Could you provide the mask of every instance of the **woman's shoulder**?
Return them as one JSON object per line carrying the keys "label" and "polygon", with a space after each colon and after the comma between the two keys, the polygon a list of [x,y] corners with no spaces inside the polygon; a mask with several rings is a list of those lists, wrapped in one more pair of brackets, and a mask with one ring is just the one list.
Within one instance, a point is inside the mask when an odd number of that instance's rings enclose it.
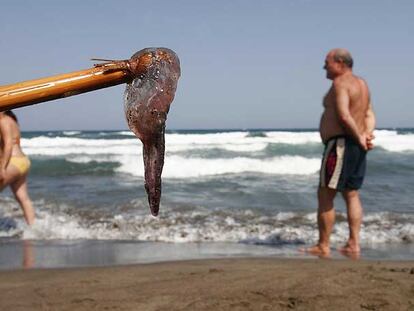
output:
{"label": "woman's shoulder", "polygon": [[10,126],[13,122],[14,120],[10,118],[10,117],[3,113],[0,113],[0,123],[5,126]]}
{"label": "woman's shoulder", "polygon": [[6,131],[14,133],[14,132],[19,131],[19,127],[15,120],[9,116],[3,113],[0,113],[0,127],[2,131]]}
{"label": "woman's shoulder", "polygon": [[0,115],[0,121],[5,122],[12,124],[17,124],[17,123],[14,118],[3,112],[1,112]]}

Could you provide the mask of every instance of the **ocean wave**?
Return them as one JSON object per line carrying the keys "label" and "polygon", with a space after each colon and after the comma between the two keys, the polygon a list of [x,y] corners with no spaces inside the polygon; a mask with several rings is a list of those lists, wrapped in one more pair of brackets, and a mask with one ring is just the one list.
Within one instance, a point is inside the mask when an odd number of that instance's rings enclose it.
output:
{"label": "ocean wave", "polygon": [[141,142],[136,139],[124,139],[114,140],[94,139],[90,139],[62,137],[53,137],[53,138],[42,136],[32,138],[30,139],[26,139],[22,141],[22,147],[27,155],[59,156],[78,154],[98,155],[113,154],[134,154],[141,153],[142,146]]}
{"label": "ocean wave", "polygon": [[72,136],[77,135],[81,133],[81,131],[63,131],[63,134],[67,136]]}
{"label": "ocean wave", "polygon": [[[194,178],[230,174],[253,173],[284,175],[309,175],[317,173],[320,167],[320,160],[322,149],[318,132],[297,132],[267,131],[266,135],[250,136],[248,132],[235,132],[211,133],[206,134],[172,133],[166,135],[166,149],[165,164],[163,174],[163,178]],[[144,169],[142,161],[142,143],[125,131],[125,137],[119,139],[120,132],[110,132],[116,136],[106,139],[101,138],[64,137],[60,136],[51,137],[43,135],[35,137],[22,139],[23,150],[31,157],[34,173],[42,175],[59,175],[64,173],[75,174],[76,169],[80,169],[79,174],[91,173],[96,174],[126,173],[135,176],[143,177]],[[406,168],[406,163],[410,163],[410,150],[414,150],[414,134],[408,133],[401,134],[393,130],[379,130],[375,132],[376,138],[375,143],[378,148],[372,153],[371,168],[379,172],[383,171],[384,162],[388,163],[387,171],[398,172]],[[388,161],[389,152],[399,152],[403,159],[394,158],[392,163]],[[52,161],[50,166],[44,165],[46,161]],[[52,169],[57,169],[59,173],[50,173]],[[73,165],[71,164],[91,164],[89,165]],[[99,165],[106,166],[99,169]]]}
{"label": "ocean wave", "polygon": [[248,137],[267,137],[267,135],[265,131],[249,131],[247,135],[245,136]]}
{"label": "ocean wave", "polygon": [[[145,199],[131,201],[121,209],[115,208],[110,211],[97,209],[87,213],[81,208],[63,203],[52,202],[48,203],[43,200],[38,200],[33,203],[36,208],[36,222],[32,227],[28,227],[25,223],[20,209],[12,198],[1,198],[2,209],[0,215],[0,237],[21,237],[25,239],[37,239],[41,240],[58,239],[80,239],[157,241],[177,243],[210,242],[229,242],[268,245],[275,245],[313,243],[317,240],[316,212],[262,212],[255,210],[219,209],[211,209],[195,206],[190,208],[185,206],[162,206],[160,216],[154,219],[149,213]],[[414,244],[414,213],[372,212],[367,212],[364,216],[360,237],[363,245],[390,243]],[[332,236],[332,243],[343,243],[348,239],[349,231],[345,213],[339,212]]]}
{"label": "ocean wave", "polygon": [[396,152],[414,151],[414,134],[401,134],[396,131],[386,130],[376,130],[374,133],[375,137],[374,144],[379,147],[381,147],[387,151]]}
{"label": "ocean wave", "polygon": [[53,157],[49,158],[38,159],[32,160],[31,171],[31,176],[65,176],[84,175],[96,176],[113,175],[121,163],[114,161],[112,157],[106,157],[102,156],[98,157],[74,157],[73,159],[69,155],[67,159],[57,158]]}
{"label": "ocean wave", "polygon": [[[177,243],[212,242],[227,242],[269,245],[306,244],[317,242],[316,213],[277,213],[273,215],[265,215],[252,211],[205,211],[199,210],[182,212],[172,211],[163,212],[157,219],[144,213],[128,214],[117,214],[110,218],[84,219],[72,214],[56,213],[51,210],[41,210],[34,226],[29,228],[23,224],[22,220],[17,220],[17,229],[10,233],[16,235],[16,230],[20,230],[20,235],[24,239],[85,239],[155,241]],[[361,231],[361,244],[366,246],[374,244],[393,243],[414,243],[414,214],[382,214],[379,218],[373,213],[366,215]],[[340,213],[332,235],[332,243],[343,243],[347,240],[349,233],[345,214]],[[369,222],[369,216],[373,216]]]}
{"label": "ocean wave", "polygon": [[[263,159],[250,158],[244,157],[216,158],[187,157],[172,155],[165,158],[165,162],[163,172],[163,178],[177,178],[181,179],[233,174],[252,173],[279,175],[311,175],[317,173],[320,166],[320,158],[308,158],[300,156],[280,156]],[[144,176],[144,167],[141,154],[137,152],[131,154],[131,152],[119,155],[103,154],[83,154],[79,155],[70,153],[63,157],[57,157],[53,155],[40,157],[36,156],[32,156],[32,165],[31,174],[36,175],[55,176],[92,174],[93,175],[106,175],[115,173],[128,174],[134,176],[140,177]]]}
{"label": "ocean wave", "polygon": [[131,136],[135,136],[135,134],[133,132],[129,131],[120,131],[118,132],[113,132],[114,135],[120,135]]}
{"label": "ocean wave", "polygon": [[[279,143],[285,150],[287,145],[293,148],[301,148],[301,150],[310,146],[321,145],[321,141],[318,132],[297,132],[269,131],[253,137],[250,132],[240,132],[207,133],[209,134],[170,133],[166,135],[166,148],[167,152],[178,152],[189,151],[199,149],[219,149],[244,153],[263,151],[271,145],[275,148]],[[25,151],[30,155],[34,154],[41,155],[62,155],[74,153],[83,153],[90,154],[111,153],[115,154],[132,153],[138,145],[140,150],[142,145],[138,139],[132,137],[133,133],[126,131],[110,132],[107,140],[100,134],[95,134],[95,136],[100,136],[95,139],[89,137],[85,138],[75,137],[59,137],[39,136],[31,138],[22,138],[22,145]],[[414,151],[414,134],[410,133],[402,133],[392,130],[376,130],[374,142],[376,146],[388,151],[397,152]],[[74,130],[71,134],[75,135]]]}
{"label": "ocean wave", "polygon": [[[170,156],[165,159],[165,163],[163,173],[163,178],[194,178],[198,177],[228,174],[234,174],[252,172],[256,173],[284,175],[309,175],[318,172],[320,164],[320,159],[316,158],[308,158],[297,156],[283,156],[264,159],[256,159],[244,157],[237,157],[229,159],[223,159],[187,158],[176,156]],[[142,162],[135,157],[126,156],[118,159],[122,164],[117,170],[120,172],[139,176],[143,176],[144,172],[144,168]]]}

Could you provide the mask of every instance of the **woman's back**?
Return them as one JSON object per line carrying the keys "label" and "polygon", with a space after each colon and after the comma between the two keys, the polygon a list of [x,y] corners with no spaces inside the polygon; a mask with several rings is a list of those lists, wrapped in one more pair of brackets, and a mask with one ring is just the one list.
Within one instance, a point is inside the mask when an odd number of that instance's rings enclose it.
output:
{"label": "woman's back", "polygon": [[19,156],[24,155],[21,149],[20,144],[20,137],[21,139],[20,129],[15,116],[12,111],[8,112],[0,113],[1,133],[1,144],[4,149],[4,144],[7,141],[12,144],[12,156]]}

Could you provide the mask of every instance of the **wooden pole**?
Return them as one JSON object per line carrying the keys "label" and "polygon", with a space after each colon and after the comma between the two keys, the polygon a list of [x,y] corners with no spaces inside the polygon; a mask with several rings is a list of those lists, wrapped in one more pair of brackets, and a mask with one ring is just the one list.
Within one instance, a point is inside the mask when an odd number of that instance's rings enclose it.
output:
{"label": "wooden pole", "polygon": [[132,77],[130,72],[124,68],[115,68],[108,70],[111,66],[109,63],[109,66],[99,65],[92,68],[65,74],[57,75],[50,77],[16,83],[4,86],[0,86],[0,111],[4,111],[16,108],[75,95],[128,82]]}

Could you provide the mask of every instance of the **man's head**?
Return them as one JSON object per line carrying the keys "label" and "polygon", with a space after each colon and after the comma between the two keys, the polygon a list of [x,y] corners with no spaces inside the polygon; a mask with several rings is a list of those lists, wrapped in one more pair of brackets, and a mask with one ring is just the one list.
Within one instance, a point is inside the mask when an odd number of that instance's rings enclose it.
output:
{"label": "man's head", "polygon": [[353,60],[350,52],[345,49],[337,48],[339,49],[334,49],[330,51],[327,55],[325,60],[325,64],[323,68],[326,70],[326,77],[332,80],[337,77],[348,71],[352,71],[353,64]]}

